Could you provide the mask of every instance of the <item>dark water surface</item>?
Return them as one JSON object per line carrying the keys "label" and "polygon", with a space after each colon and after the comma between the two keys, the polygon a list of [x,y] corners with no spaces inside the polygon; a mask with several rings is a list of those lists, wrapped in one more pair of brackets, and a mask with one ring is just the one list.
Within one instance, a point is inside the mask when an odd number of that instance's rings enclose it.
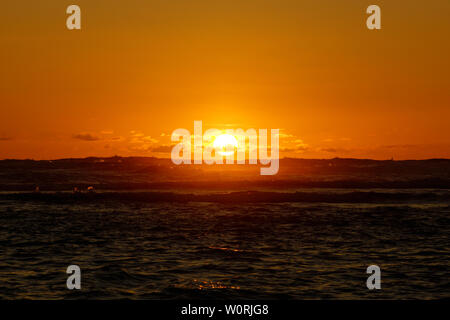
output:
{"label": "dark water surface", "polygon": [[[91,298],[95,299],[116,298],[146,299],[169,298],[275,298],[310,299],[325,298],[340,299],[384,298],[419,299],[450,298],[450,221],[449,217],[450,207],[448,201],[412,201],[373,203],[359,203],[291,202],[182,202],[164,201],[160,202],[124,201],[119,197],[94,197],[88,201],[42,201],[7,196],[0,198],[0,299],[28,298],[32,299]],[[372,264],[380,265],[382,273],[382,290],[370,292],[366,287],[366,268]],[[66,290],[66,267],[73,264],[80,265],[82,274],[82,291]]]}

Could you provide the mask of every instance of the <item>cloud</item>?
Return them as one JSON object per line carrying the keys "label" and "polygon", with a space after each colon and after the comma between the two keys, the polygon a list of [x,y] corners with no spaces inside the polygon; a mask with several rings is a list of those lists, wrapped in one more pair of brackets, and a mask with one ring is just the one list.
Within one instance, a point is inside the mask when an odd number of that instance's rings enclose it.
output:
{"label": "cloud", "polygon": [[395,149],[400,148],[405,149],[410,148],[414,148],[418,147],[417,145],[407,144],[401,144],[397,145],[390,145],[382,146],[381,148]]}
{"label": "cloud", "polygon": [[309,149],[309,145],[305,143],[304,142],[303,140],[299,139],[298,139],[294,141],[296,145],[295,146],[295,150],[298,151],[307,151],[305,150]]}
{"label": "cloud", "polygon": [[330,147],[328,148],[319,148],[318,151],[330,153],[345,153],[350,151],[350,150],[343,148],[336,148]]}
{"label": "cloud", "polygon": [[166,145],[161,145],[151,149],[152,152],[161,153],[170,153],[172,149],[172,146]]}
{"label": "cloud", "polygon": [[279,135],[280,138],[284,138],[284,139],[288,138],[292,138],[295,137],[291,134],[288,134],[280,132]]}
{"label": "cloud", "polygon": [[85,141],[96,141],[101,140],[99,139],[101,138],[96,135],[89,133],[79,133],[72,136],[74,137],[72,138]]}
{"label": "cloud", "polygon": [[300,153],[306,151],[310,149],[310,146],[307,144],[301,139],[298,139],[298,138],[293,141],[288,143],[288,146],[286,147],[280,147],[280,151],[285,152],[296,152]]}
{"label": "cloud", "polygon": [[[322,140],[324,142],[333,142],[338,139],[331,138],[327,138]],[[351,139],[346,137],[342,137],[337,140],[341,141],[351,141]]]}
{"label": "cloud", "polygon": [[337,148],[321,148],[320,151],[331,153],[335,153],[339,152],[339,149]]}
{"label": "cloud", "polygon": [[153,138],[150,136],[146,136],[142,138],[143,141],[153,143],[157,143],[158,141],[158,140]]}
{"label": "cloud", "polygon": [[287,152],[303,152],[308,150],[309,149],[309,145],[302,143],[300,143],[292,147],[280,148],[280,151]]}
{"label": "cloud", "polygon": [[130,130],[130,136],[126,138],[126,142],[130,145],[128,145],[128,150],[135,152],[151,152],[152,150],[159,141],[151,136],[147,136],[141,132],[136,130],[132,130],[131,132]]}
{"label": "cloud", "polygon": [[308,150],[310,148],[306,147],[294,147],[290,148],[280,148],[280,151],[285,152],[303,152]]}
{"label": "cloud", "polygon": [[0,141],[8,141],[13,140],[13,138],[8,136],[0,136]]}
{"label": "cloud", "polygon": [[134,133],[133,132],[132,137],[140,138],[144,136],[144,134],[142,133]]}

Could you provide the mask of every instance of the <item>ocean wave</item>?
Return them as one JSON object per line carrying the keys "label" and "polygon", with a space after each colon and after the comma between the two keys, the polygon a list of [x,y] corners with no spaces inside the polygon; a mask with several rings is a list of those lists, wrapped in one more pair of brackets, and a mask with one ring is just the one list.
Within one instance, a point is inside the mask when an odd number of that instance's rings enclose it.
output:
{"label": "ocean wave", "polygon": [[383,192],[363,191],[341,192],[336,193],[330,192],[273,192],[253,191],[201,194],[170,192],[126,192],[119,192],[81,193],[76,194],[59,192],[37,193],[12,193],[0,194],[0,200],[33,201],[55,203],[66,203],[114,201],[117,202],[178,202],[182,203],[189,202],[237,203],[271,203],[294,202],[317,203],[407,203],[412,202],[450,204],[450,194],[439,192]]}

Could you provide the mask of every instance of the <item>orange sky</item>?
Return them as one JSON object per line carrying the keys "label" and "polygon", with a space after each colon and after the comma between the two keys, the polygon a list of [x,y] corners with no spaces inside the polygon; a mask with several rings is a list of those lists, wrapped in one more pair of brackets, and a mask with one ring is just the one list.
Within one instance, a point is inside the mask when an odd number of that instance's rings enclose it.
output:
{"label": "orange sky", "polygon": [[[242,0],[238,1],[192,0],[139,0],[117,1],[106,0],[34,1],[15,0],[2,3],[0,27],[0,158],[52,159],[66,157],[105,156],[167,156],[170,133],[177,128],[193,129],[193,120],[202,120],[205,128],[281,128],[281,156],[312,158],[350,157],[384,159],[388,158],[403,159],[442,157],[450,158],[450,4],[449,0],[415,1],[307,0]],[[365,25],[365,7],[376,3],[382,8],[382,31],[369,31]],[[66,30],[66,6],[77,3],[82,9],[82,31]]]}

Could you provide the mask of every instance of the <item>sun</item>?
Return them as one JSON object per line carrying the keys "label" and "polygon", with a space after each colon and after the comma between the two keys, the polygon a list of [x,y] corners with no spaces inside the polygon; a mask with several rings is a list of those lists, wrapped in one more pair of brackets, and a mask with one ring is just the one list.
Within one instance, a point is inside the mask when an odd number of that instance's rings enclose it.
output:
{"label": "sun", "polygon": [[[213,143],[213,147],[217,150],[222,150],[222,151],[217,151],[219,154],[225,156],[233,154],[234,152],[234,148],[238,148],[238,143],[236,138],[232,135],[228,134],[221,134],[216,137]],[[227,148],[232,149],[233,151],[223,151],[226,150],[227,150]]]}

